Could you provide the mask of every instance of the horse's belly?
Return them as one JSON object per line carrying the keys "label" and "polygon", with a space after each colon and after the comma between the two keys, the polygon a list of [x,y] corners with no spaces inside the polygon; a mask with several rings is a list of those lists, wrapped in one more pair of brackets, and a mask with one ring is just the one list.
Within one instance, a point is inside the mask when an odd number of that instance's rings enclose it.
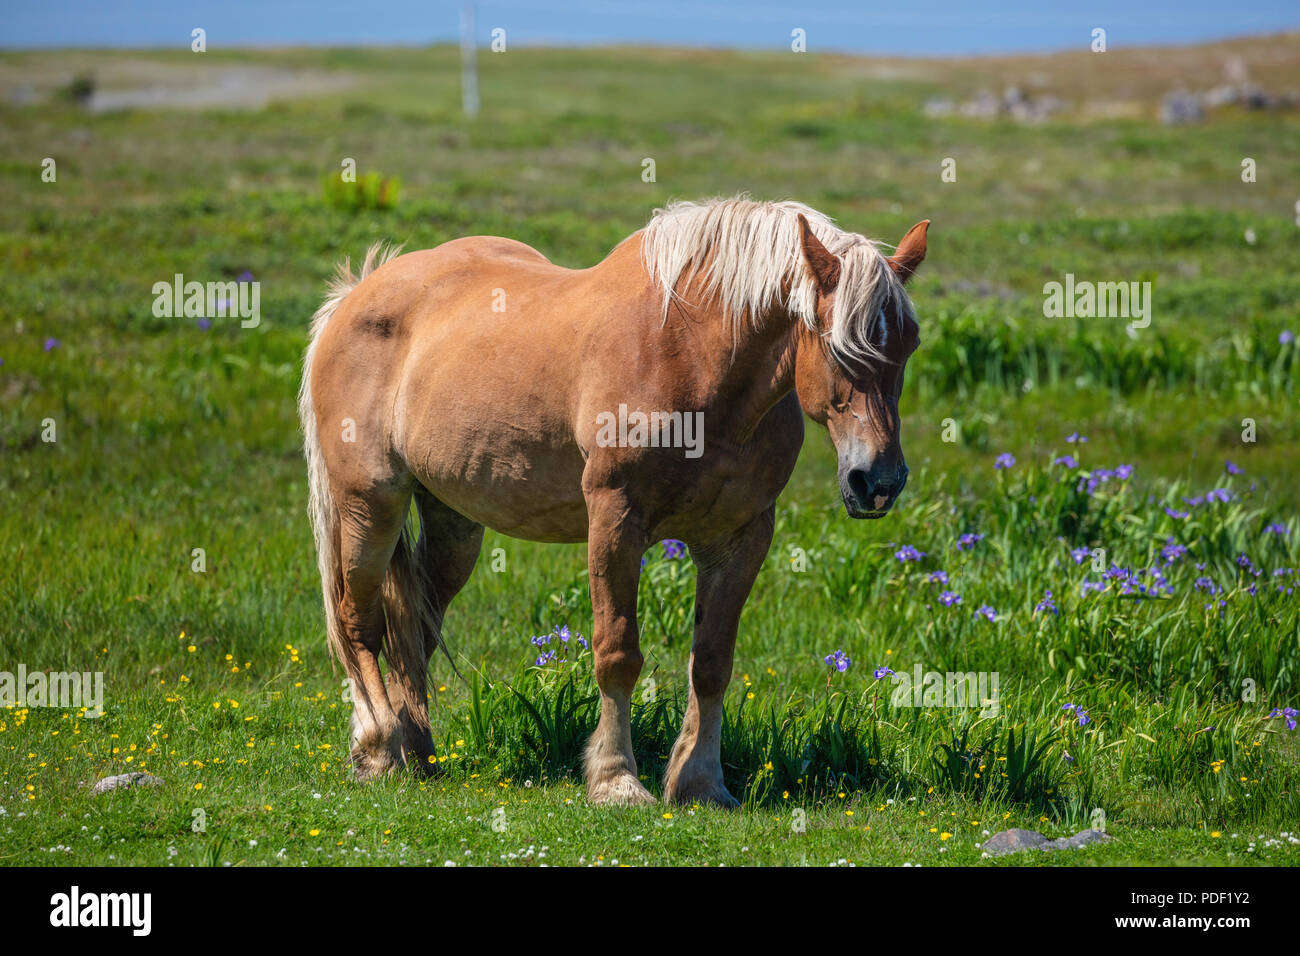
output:
{"label": "horse's belly", "polygon": [[417,478],[437,499],[468,518],[511,537],[544,542],[575,542],[587,539],[587,513],[581,483],[584,461],[576,445],[557,445],[498,434],[479,423],[472,435],[457,435],[444,424],[436,449],[410,462]]}

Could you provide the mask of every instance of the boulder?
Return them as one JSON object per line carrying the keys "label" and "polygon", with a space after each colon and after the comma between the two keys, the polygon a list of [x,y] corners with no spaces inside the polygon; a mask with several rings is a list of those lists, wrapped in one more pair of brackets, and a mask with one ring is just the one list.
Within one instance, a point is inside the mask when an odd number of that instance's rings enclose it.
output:
{"label": "boulder", "polygon": [[118,789],[137,787],[158,786],[162,784],[164,780],[142,772],[134,772],[106,777],[96,782],[91,789],[92,794],[99,794]]}

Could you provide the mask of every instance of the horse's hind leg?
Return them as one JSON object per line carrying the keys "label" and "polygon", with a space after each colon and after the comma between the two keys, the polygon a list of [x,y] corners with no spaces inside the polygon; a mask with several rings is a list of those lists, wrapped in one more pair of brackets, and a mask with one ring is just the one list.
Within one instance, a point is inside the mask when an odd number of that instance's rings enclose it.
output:
{"label": "horse's hind leg", "polygon": [[740,805],[724,786],[720,755],[723,700],[731,675],[739,619],[755,579],[768,551],[774,528],[774,508],[767,509],[737,533],[721,541],[691,547],[698,568],[696,624],[690,659],[689,698],[682,730],[670,754],[664,785],[664,800],[682,803],[696,801],[734,808]]}
{"label": "horse's hind leg", "polygon": [[407,761],[430,773],[434,768],[434,752],[427,702],[427,663],[442,639],[442,624],[448,606],[470,577],[479,556],[483,534],[483,527],[449,508],[422,488],[417,486],[415,497],[420,520],[420,533],[412,561],[421,575],[433,618],[424,629],[423,657],[426,667],[405,669],[390,666],[388,689],[390,702],[400,724]]}
{"label": "horse's hind leg", "polygon": [[338,613],[346,646],[342,655],[351,685],[353,704],[351,755],[359,781],[393,770],[403,763],[401,727],[390,703],[378,661],[387,628],[383,597],[384,581],[410,507],[410,481],[395,485],[379,485],[342,496],[339,501],[340,523],[340,555],[343,572],[343,591]]}

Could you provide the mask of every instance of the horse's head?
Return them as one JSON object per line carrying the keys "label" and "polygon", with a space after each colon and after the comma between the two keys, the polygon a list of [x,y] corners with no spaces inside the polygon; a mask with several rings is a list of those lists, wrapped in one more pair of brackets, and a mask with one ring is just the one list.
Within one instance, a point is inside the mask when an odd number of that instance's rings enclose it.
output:
{"label": "horse's head", "polygon": [[843,501],[850,518],[883,518],[901,492],[909,475],[900,443],[899,401],[906,362],[919,343],[919,330],[902,285],[925,258],[928,220],[918,223],[906,234],[892,257],[882,257],[873,246],[858,245],[840,257],[829,251],[813,232],[804,216],[798,217],[803,257],[817,284],[817,318],[821,335],[804,330],[797,356],[795,382],[800,402],[807,415],[827,427],[838,454],[838,476]]}

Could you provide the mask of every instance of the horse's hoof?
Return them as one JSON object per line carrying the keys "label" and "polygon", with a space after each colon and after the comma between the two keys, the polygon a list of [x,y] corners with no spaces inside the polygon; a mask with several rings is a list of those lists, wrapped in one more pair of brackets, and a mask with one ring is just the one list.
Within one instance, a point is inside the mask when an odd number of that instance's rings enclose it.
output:
{"label": "horse's hoof", "polygon": [[742,805],[726,788],[719,779],[706,778],[692,781],[677,780],[665,788],[665,801],[681,805],[697,804],[718,806],[730,810],[737,809]]}
{"label": "horse's hoof", "polygon": [[656,798],[631,774],[623,774],[604,781],[588,783],[587,798],[589,803],[595,805],[611,805],[618,806],[649,805],[657,803]]}
{"label": "horse's hoof", "polygon": [[371,751],[358,748],[351,751],[351,759],[355,778],[357,782],[365,782],[394,772],[403,765],[400,754],[396,755],[387,750]]}

